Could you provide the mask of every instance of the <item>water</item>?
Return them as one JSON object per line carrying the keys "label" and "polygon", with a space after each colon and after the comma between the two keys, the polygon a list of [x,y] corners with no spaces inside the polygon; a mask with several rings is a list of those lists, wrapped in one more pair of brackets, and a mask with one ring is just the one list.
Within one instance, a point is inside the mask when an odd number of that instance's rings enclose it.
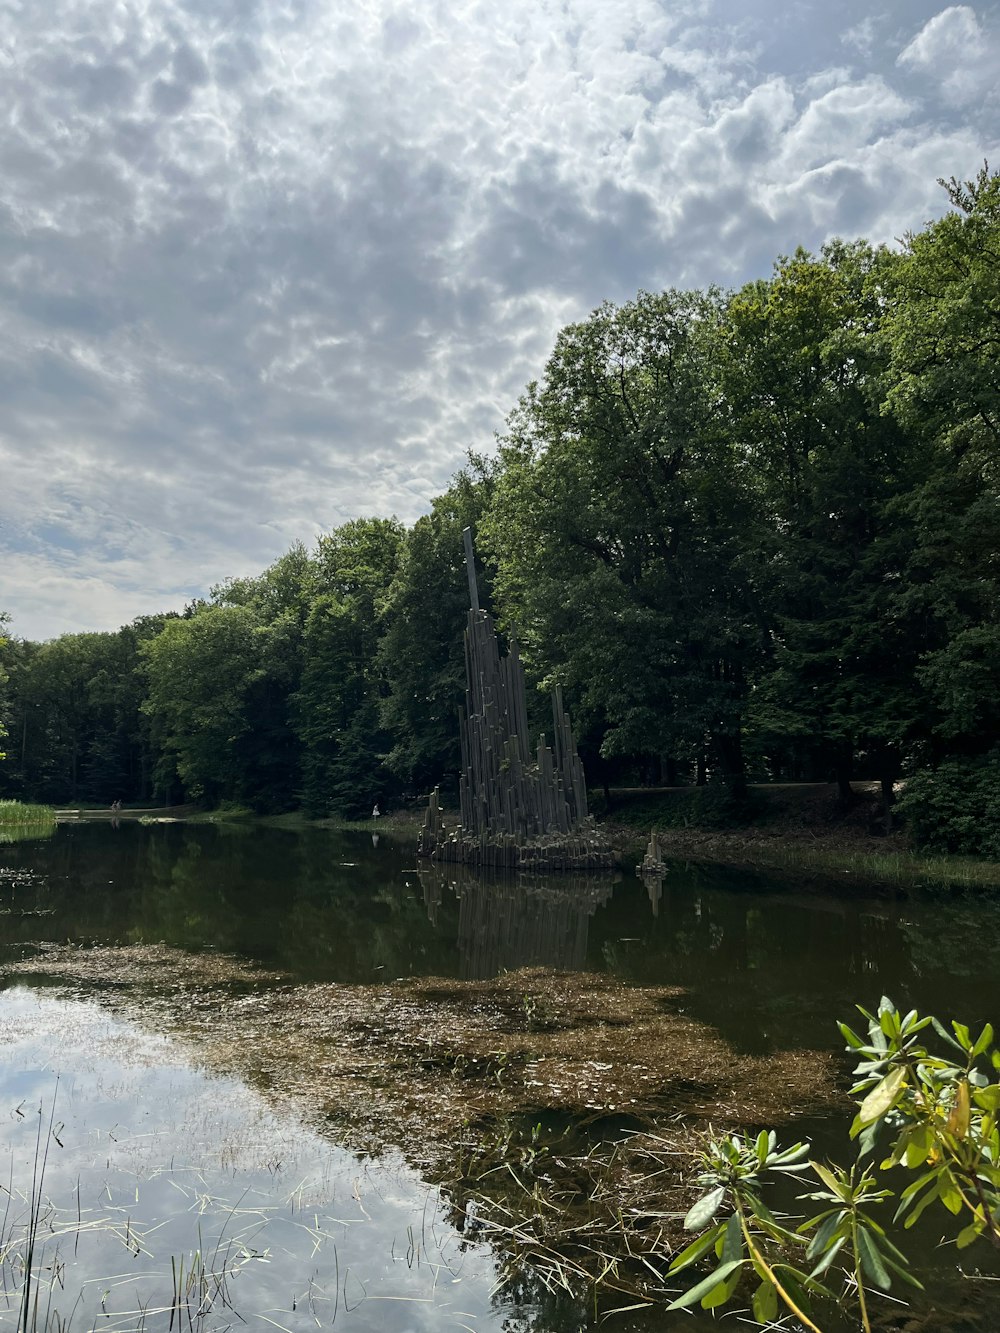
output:
{"label": "water", "polygon": [[[0,997],[2,1100],[0,1142],[10,1161],[13,1200],[4,1223],[4,1236],[16,1240],[28,1221],[32,1195],[41,1201],[36,1267],[41,1277],[38,1326],[49,1308],[83,1328],[135,1329],[142,1317],[149,1329],[210,1317],[213,1329],[252,1325],[301,1331],[338,1322],[357,1330],[500,1328],[503,1311],[489,1298],[496,1270],[487,1248],[467,1245],[448,1223],[441,1198],[400,1161],[366,1162],[277,1115],[247,1087],[189,1067],[171,1043],[109,1018],[95,1003],[72,1003],[16,986]],[[20,1295],[17,1260],[1,1263],[0,1317],[15,1317]]]}
{"label": "water", "polygon": [[[880,995],[975,1024],[997,1015],[1000,907],[979,895],[843,891],[706,867],[674,866],[658,894],[628,876],[587,882],[531,881],[498,889],[457,872],[418,869],[411,847],[387,837],[227,825],[151,825],[62,825],[53,838],[0,846],[0,961],[30,959],[43,941],[89,944],[165,944],[191,952],[222,950],[300,982],[369,983],[409,976],[482,978],[529,964],[608,972],[628,983],[681,985],[687,1011],[751,1054],[797,1048],[840,1050],[832,1016],[850,1018],[855,1002],[875,1005]],[[261,1092],[194,1066],[183,1048],[101,1008],[100,989],[72,996],[22,978],[0,993],[0,1140],[9,1159],[15,1198],[0,1243],[25,1216],[40,1116],[55,1118],[44,1183],[47,1226],[44,1270],[62,1316],[83,1291],[71,1327],[135,1328],[144,1304],[150,1330],[210,1302],[204,1328],[242,1327],[390,1329],[576,1328],[532,1291],[495,1293],[496,1266],[488,1249],[462,1236],[437,1193],[401,1160],[366,1161],[274,1109]],[[0,1314],[18,1287],[8,1272],[0,1284]],[[195,1280],[177,1282],[180,1257]],[[834,1125],[810,1125],[822,1142]]]}

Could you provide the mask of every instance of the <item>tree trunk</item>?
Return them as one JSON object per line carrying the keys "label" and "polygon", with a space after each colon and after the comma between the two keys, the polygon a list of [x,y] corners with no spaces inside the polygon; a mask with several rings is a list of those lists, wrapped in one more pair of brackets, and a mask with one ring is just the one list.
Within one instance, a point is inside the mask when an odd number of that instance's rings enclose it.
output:
{"label": "tree trunk", "polygon": [[716,737],[715,744],[723,779],[731,795],[739,800],[745,799],[747,792],[745,766],[740,732]]}
{"label": "tree trunk", "polygon": [[854,803],[856,795],[851,784],[852,760],[852,753],[848,751],[840,751],[837,756],[835,762],[835,777],[838,789],[838,798],[841,805],[847,807]]}
{"label": "tree trunk", "polygon": [[894,788],[894,774],[883,772],[880,779],[883,807],[884,827],[886,835],[892,834],[894,828],[893,807],[895,801]]}

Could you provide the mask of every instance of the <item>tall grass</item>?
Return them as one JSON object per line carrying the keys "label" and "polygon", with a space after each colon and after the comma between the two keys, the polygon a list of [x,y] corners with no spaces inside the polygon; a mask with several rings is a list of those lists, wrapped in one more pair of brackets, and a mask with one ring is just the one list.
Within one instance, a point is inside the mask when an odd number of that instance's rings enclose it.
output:
{"label": "tall grass", "polygon": [[764,844],[749,842],[740,846],[738,859],[759,867],[850,876],[869,881],[891,883],[904,887],[919,885],[952,885],[960,887],[1000,886],[1000,863],[956,856],[926,855],[906,850],[888,850],[884,852],[816,847],[773,839]]}
{"label": "tall grass", "polygon": [[0,827],[19,826],[43,827],[55,823],[55,813],[51,806],[37,804],[25,803],[14,800],[0,800]]}

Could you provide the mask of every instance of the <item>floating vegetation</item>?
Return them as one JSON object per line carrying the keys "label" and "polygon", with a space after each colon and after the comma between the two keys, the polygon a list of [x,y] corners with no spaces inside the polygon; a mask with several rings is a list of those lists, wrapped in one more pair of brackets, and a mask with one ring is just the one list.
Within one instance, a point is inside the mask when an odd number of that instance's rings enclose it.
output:
{"label": "floating vegetation", "polygon": [[489,981],[405,980],[379,986],[291,985],[286,978],[220,954],[193,955],[160,946],[105,948],[46,946],[2,970],[2,976],[41,975],[73,987],[100,985],[102,1005],[182,1041],[199,1065],[257,1086],[277,1107],[291,1109],[360,1151],[377,1152],[400,1145],[425,1178],[441,1185],[465,1233],[492,1242],[512,1276],[525,1263],[553,1290],[572,1292],[594,1282],[643,1297],[657,1295],[684,1205],[678,1192],[692,1149],[708,1125],[774,1124],[828,1106],[834,1101],[832,1057],[808,1050],[758,1057],[739,1054],[707,1026],[683,1014],[684,992],[672,987],[628,987],[608,977],[527,968]]}

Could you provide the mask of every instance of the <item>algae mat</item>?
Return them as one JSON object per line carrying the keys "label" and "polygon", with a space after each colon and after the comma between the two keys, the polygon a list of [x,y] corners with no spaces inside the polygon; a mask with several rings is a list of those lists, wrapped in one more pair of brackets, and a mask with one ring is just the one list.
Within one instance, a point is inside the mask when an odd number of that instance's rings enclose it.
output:
{"label": "algae mat", "polygon": [[39,977],[98,999],[116,1012],[189,1044],[198,1062],[269,1090],[273,1096],[293,1102],[308,1119],[338,1120],[353,1145],[374,1151],[387,1146],[452,1144],[456,1131],[474,1122],[523,1113],[560,1112],[590,1120],[623,1116],[645,1124],[682,1119],[693,1124],[776,1125],[829,1106],[835,1095],[833,1062],[829,1053],[796,1049],[764,1057],[739,1055],[709,1027],[684,1015],[684,991],[669,987],[628,987],[606,976],[528,969],[477,982],[427,978],[370,986],[292,985],[279,973],[265,971],[223,954],[192,954],[159,946],[81,948],[49,945],[0,970],[6,979]]}
{"label": "algae mat", "polygon": [[511,1280],[525,1263],[554,1285],[580,1288],[599,1270],[606,1286],[645,1297],[663,1295],[665,1270],[687,1202],[691,1152],[708,1125],[720,1128],[774,1126],[830,1107],[838,1098],[831,1054],[799,1049],[758,1058],[739,1054],[710,1028],[684,1014],[685,992],[672,986],[630,987],[606,976],[527,969],[482,982],[427,978],[369,986],[292,984],[288,978],[223,954],[190,954],[160,946],[92,947],[44,945],[0,970],[0,976],[85,996],[183,1045],[193,1063],[257,1087],[277,1107],[294,1113],[358,1152],[398,1148],[430,1179],[445,1188],[458,1229],[490,1239],[509,1264]]}

